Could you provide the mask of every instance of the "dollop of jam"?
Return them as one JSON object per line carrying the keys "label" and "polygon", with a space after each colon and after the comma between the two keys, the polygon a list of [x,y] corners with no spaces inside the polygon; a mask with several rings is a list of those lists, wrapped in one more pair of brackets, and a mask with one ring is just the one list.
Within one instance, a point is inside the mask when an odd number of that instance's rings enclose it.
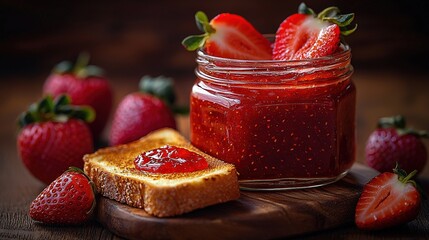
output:
{"label": "dollop of jam", "polygon": [[196,153],[180,147],[165,145],[165,146],[142,153],[135,158],[134,163],[135,167],[139,170],[144,171],[155,173],[179,173],[192,172],[205,169],[208,167],[208,163],[204,157]]}

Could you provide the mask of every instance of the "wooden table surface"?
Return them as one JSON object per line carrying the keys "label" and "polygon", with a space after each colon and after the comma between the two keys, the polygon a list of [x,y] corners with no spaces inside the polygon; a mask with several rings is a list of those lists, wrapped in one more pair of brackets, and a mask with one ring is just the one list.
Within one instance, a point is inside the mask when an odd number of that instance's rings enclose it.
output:
{"label": "wooden table surface", "polygon": [[[45,76],[10,76],[0,80],[0,107],[1,111],[0,124],[0,232],[0,239],[121,239],[95,221],[76,227],[62,227],[46,226],[33,222],[27,215],[29,204],[43,189],[44,185],[30,175],[21,162],[17,154],[16,145],[16,137],[17,129],[15,124],[16,116],[32,102],[39,98]],[[417,127],[429,129],[429,112],[427,106],[429,99],[427,92],[429,84],[427,73],[408,73],[380,71],[361,72],[357,71],[354,76],[358,91],[357,113],[358,161],[363,162],[363,149],[366,139],[373,128],[378,117],[401,113],[408,117],[410,124]],[[404,239],[429,237],[429,201],[424,199],[422,212],[417,219],[403,226],[388,230],[376,232],[366,232],[358,230],[354,225],[348,225],[327,231],[311,233],[297,238],[304,239],[337,238],[348,239],[376,239],[399,238]],[[128,79],[112,77],[110,80],[115,90],[115,106],[125,94],[136,90],[138,79]],[[193,80],[192,78],[181,78],[176,81],[177,92],[179,93],[179,101],[186,104]],[[189,128],[187,119],[182,117],[178,119],[180,130],[187,135]],[[429,164],[420,175],[420,181],[426,183],[429,176]],[[428,141],[424,142],[428,147]]]}

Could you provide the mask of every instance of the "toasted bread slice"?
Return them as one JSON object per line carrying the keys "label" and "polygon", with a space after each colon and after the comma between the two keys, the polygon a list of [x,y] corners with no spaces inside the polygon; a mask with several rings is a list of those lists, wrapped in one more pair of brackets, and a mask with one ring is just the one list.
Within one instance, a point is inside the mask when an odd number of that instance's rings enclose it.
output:
{"label": "toasted bread slice", "polygon": [[[211,205],[236,199],[240,196],[236,170],[232,164],[225,163],[202,152],[193,146],[176,131],[166,128],[154,132],[132,143],[101,149],[92,154],[84,155],[84,172],[92,179],[101,195],[132,206],[144,209],[149,214],[160,217],[174,216]],[[143,152],[163,146],[168,144],[188,149],[205,157],[208,163],[208,169],[187,173],[157,174],[136,170],[134,164],[134,158]]]}

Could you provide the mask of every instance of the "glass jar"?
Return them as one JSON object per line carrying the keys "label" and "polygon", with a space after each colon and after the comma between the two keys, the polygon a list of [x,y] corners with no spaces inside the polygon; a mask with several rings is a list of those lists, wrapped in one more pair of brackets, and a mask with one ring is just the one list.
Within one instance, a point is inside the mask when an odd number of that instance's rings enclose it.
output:
{"label": "glass jar", "polygon": [[201,150],[224,161],[235,165],[239,175],[240,188],[252,190],[273,190],[305,188],[319,186],[334,182],[346,175],[355,160],[355,113],[356,91],[351,78],[353,72],[350,47],[342,45],[339,51],[329,56],[315,59],[287,61],[267,60],[247,60],[227,59],[208,55],[202,50],[198,51],[196,72],[197,80],[192,88],[190,121],[191,125],[191,143]]}

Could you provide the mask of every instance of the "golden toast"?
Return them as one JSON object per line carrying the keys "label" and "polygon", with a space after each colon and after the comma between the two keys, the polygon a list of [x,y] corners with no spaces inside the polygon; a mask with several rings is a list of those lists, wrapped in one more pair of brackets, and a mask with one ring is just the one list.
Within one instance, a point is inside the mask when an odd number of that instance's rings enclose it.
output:
{"label": "golden toast", "polygon": [[[105,148],[84,156],[84,171],[95,184],[98,191],[104,196],[134,207],[142,208],[149,214],[160,217],[174,216],[211,205],[236,199],[240,196],[236,170],[232,164],[225,163],[202,152],[193,146],[175,130],[165,128],[151,133],[135,142],[117,146]],[[199,171],[184,173],[160,174],[141,171],[135,168],[134,163],[136,156],[146,151],[158,148],[165,145],[170,145],[184,148],[197,153],[205,157],[208,163],[208,168]]]}

